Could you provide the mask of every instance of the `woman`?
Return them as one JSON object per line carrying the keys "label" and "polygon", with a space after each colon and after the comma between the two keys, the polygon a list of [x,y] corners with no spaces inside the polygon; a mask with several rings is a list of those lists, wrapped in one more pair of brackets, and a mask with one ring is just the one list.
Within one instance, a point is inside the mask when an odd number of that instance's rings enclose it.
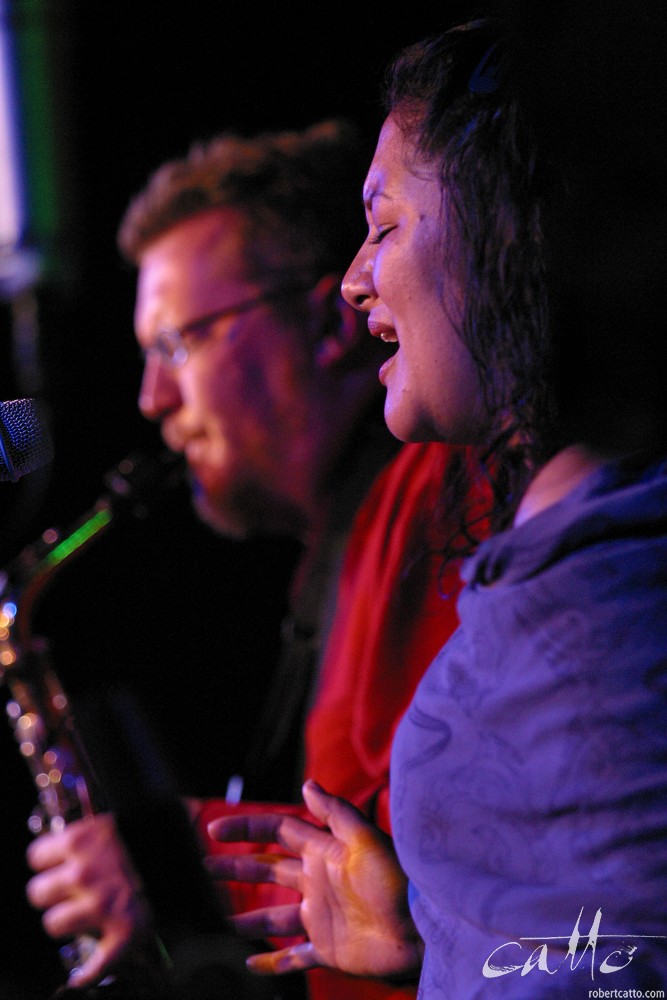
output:
{"label": "woman", "polygon": [[545,208],[562,203],[512,94],[511,70],[492,25],[482,22],[407,49],[392,70],[386,119],[364,190],[369,233],[342,286],[347,300],[368,314],[370,333],[398,346],[379,373],[387,391],[385,414],[390,429],[403,440],[441,440],[485,446],[496,476],[498,533],[465,563],[459,630],[430,667],[398,731],[392,758],[392,827],[403,876],[386,841],[346,804],[307,782],[303,797],[322,829],[291,818],[236,819],[211,825],[211,835],[221,840],[278,841],[290,854],[211,863],[219,877],[275,881],[301,890],[302,905],[245,916],[238,927],[253,935],[307,932],[308,942],[253,959],[256,971],[273,973],[320,964],[391,979],[415,974],[423,958],[420,995],[425,999],[583,997],[596,988],[650,988],[667,984],[667,734],[664,691],[667,671],[667,443],[649,406],[628,412],[636,434],[619,448],[588,429],[584,406],[561,388],[558,341],[546,318]]}

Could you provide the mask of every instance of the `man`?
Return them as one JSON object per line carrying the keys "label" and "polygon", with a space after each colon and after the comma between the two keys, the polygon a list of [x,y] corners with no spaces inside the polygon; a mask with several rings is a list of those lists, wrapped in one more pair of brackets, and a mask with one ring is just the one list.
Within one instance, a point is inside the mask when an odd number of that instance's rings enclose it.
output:
{"label": "man", "polygon": [[[139,267],[135,326],[146,360],[139,405],[146,418],[159,421],[168,447],[184,454],[192,476],[194,502],[201,516],[214,530],[239,537],[268,532],[287,533],[301,540],[304,549],[290,589],[292,614],[276,679],[249,746],[246,782],[273,798],[298,787],[304,770],[295,760],[288,775],[284,750],[309,701],[304,773],[351,800],[387,829],[388,756],[393,730],[423,670],[456,623],[452,598],[459,581],[452,570],[444,582],[450,600],[439,597],[434,514],[451,455],[439,446],[408,446],[374,481],[396,450],[379,413],[378,344],[339,293],[341,276],[361,241],[359,195],[367,161],[355,132],[344,123],[323,123],[304,132],[261,136],[251,141],[228,135],[192,150],[187,159],[161,167],[127,212],[118,236],[123,253]],[[45,910],[44,927],[55,937],[94,931],[99,940],[92,956],[79,971],[77,986],[98,981],[150,933],[153,917],[139,876],[109,816],[100,816],[38,839],[28,853],[36,872],[27,889],[32,904]],[[318,969],[307,984],[312,998],[413,996],[412,988],[344,978]],[[236,912],[276,897],[277,889],[238,887],[226,901]],[[207,821],[234,807],[225,802],[192,804],[204,840]]]}

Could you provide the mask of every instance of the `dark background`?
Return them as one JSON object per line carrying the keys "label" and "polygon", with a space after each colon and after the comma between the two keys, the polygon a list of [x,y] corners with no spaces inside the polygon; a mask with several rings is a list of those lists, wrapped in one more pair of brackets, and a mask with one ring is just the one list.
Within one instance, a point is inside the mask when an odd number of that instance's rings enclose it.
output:
{"label": "dark background", "polygon": [[[24,81],[38,121],[39,168],[54,182],[55,216],[33,234],[45,276],[20,299],[0,301],[0,400],[36,394],[46,403],[56,452],[52,468],[0,487],[0,567],[52,525],[66,526],[92,505],[102,490],[104,473],[130,451],[159,449],[159,436],[135,410],[141,367],[132,333],[134,275],[118,260],[114,233],[128,201],[158,164],[226,128],[248,133],[264,129],[303,127],[328,116],[351,116],[373,138],[380,123],[379,84],[386,61],[402,46],[476,12],[477,5],[457,2],[402,5],[397,12],[384,3],[268,5],[250,2],[92,3],[87,0],[9,0],[0,9],[25,39],[43,78]],[[589,412],[593,389],[604,432],[614,441],[641,399],[659,399],[664,441],[664,277],[666,254],[664,67],[667,24],[660,4],[600,4],[598,0],[512,0],[505,5],[516,14],[526,97],[542,140],[569,177],[575,196],[551,232],[558,327],[564,338],[562,378],[571,389],[575,419],[579,395]],[[129,695],[179,792],[218,795],[241,763],[274,661],[288,578],[297,552],[287,540],[224,541],[196,523],[184,491],[171,495],[151,519],[116,530],[62,574],[42,605],[35,624],[49,638],[58,671],[84,713],[104,694]],[[24,901],[26,821],[36,795],[7,727],[0,725],[0,1000],[45,1000],[62,977],[54,949]],[[29,349],[20,364],[16,319],[36,311],[39,359]],[[104,718],[107,763],[123,772],[128,762],[127,742],[114,736],[114,718]]]}
{"label": "dark background", "polygon": [[[161,161],[183,155],[191,143],[227,128],[249,134],[262,129],[301,127],[328,116],[349,115],[373,138],[380,123],[379,84],[385,63],[402,45],[450,25],[466,8],[465,4],[403,5],[399,17],[382,4],[145,3],[92,4],[75,0],[49,0],[49,5],[27,1],[7,5],[17,32],[37,31],[42,41],[47,90],[41,96],[52,144],[39,168],[51,173],[57,195],[57,224],[48,232],[34,234],[45,276],[21,301],[2,301],[0,399],[36,394],[47,403],[56,456],[50,469],[0,487],[2,566],[50,526],[67,527],[102,493],[104,473],[130,451],[159,449],[159,436],[135,410],[141,366],[132,331],[134,275],[119,259],[115,246],[116,227],[129,199]],[[186,492],[176,492],[152,519],[118,529],[65,571],[44,599],[35,625],[49,639],[60,678],[83,707],[103,691],[127,690],[148,725],[180,792],[222,794],[229,775],[241,766],[248,734],[275,657],[287,583],[297,550],[286,539],[236,543],[215,538],[193,519]],[[0,790],[0,1000],[44,1000],[62,977],[54,949],[24,902],[26,823],[36,793],[5,725],[0,730],[1,785]],[[16,364],[16,311],[37,307],[39,363]]]}

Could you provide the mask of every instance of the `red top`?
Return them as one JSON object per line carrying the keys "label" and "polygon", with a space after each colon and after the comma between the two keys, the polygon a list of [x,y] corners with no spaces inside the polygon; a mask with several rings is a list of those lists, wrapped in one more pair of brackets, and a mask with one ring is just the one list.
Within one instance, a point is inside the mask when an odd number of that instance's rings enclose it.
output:
{"label": "red top", "polygon": [[[394,730],[425,670],[458,623],[455,603],[460,584],[457,568],[451,567],[438,583],[441,558],[433,549],[450,528],[436,521],[446,470],[452,451],[445,445],[433,443],[406,445],[378,477],[355,518],[343,562],[334,621],[324,655],[317,694],[306,725],[306,777],[312,777],[330,793],[347,798],[389,833],[389,758]],[[415,996],[416,988],[358,979],[323,969],[308,973],[311,1000],[404,1000]],[[264,804],[208,802],[203,805],[199,820],[206,851],[210,854],[253,850],[253,845],[228,845],[211,842],[205,834],[208,821],[231,812],[278,811],[307,815],[304,807]],[[233,883],[227,887],[231,910],[239,912],[296,898],[292,892],[276,886]]]}

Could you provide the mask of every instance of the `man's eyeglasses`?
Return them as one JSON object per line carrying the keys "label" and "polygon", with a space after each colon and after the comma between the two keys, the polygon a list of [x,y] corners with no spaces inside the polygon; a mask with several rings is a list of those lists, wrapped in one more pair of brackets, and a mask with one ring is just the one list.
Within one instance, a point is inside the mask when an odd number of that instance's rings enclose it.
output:
{"label": "man's eyeglasses", "polygon": [[144,352],[145,358],[152,353],[157,353],[162,361],[174,368],[183,366],[187,360],[194,343],[204,339],[205,329],[218,320],[242,314],[249,311],[266,302],[308,290],[312,285],[303,283],[269,290],[253,298],[232,306],[227,306],[198,318],[178,327],[165,327],[158,330],[152,344]]}

